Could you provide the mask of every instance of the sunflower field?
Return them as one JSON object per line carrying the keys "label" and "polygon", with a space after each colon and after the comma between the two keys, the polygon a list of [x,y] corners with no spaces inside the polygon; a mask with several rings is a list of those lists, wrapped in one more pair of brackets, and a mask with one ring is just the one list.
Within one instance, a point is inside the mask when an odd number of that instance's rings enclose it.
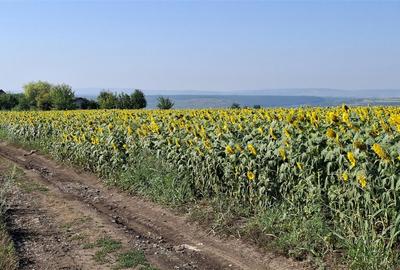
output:
{"label": "sunflower field", "polygon": [[142,150],[148,151],[171,164],[181,173],[187,176],[188,185],[198,198],[223,196],[238,204],[243,204],[255,209],[268,208],[278,204],[286,204],[293,208],[300,209],[305,218],[322,213],[329,222],[337,238],[345,238],[355,243],[360,241],[366,245],[373,243],[381,246],[381,250],[391,250],[391,260],[398,256],[395,251],[399,245],[400,219],[400,107],[352,107],[344,106],[333,108],[286,108],[262,109],[144,110],[51,111],[47,112],[0,112],[0,128],[14,138],[41,143],[53,154],[103,176],[111,175],[114,171],[128,168]]}

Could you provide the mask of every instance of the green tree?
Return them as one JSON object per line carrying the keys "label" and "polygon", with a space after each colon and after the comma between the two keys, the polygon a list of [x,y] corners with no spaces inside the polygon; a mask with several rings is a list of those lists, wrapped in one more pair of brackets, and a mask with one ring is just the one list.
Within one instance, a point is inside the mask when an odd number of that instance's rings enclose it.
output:
{"label": "green tree", "polygon": [[100,108],[103,109],[113,109],[118,108],[118,100],[117,96],[109,91],[102,91],[97,98],[98,103]]}
{"label": "green tree", "polygon": [[53,86],[49,83],[44,81],[39,81],[35,82],[31,82],[23,86],[25,96],[28,102],[30,107],[34,108],[43,109],[50,109],[51,105],[50,100],[50,96],[49,94],[52,87]]}
{"label": "green tree", "polygon": [[52,87],[50,91],[50,98],[52,107],[58,110],[67,110],[74,109],[75,105],[74,106],[74,101],[75,95],[70,86],[65,84],[60,84]]}
{"label": "green tree", "polygon": [[94,100],[89,99],[80,97],[74,99],[75,107],[78,109],[83,109],[81,110],[90,109],[98,109],[99,107],[98,103]]}
{"label": "green tree", "polygon": [[233,109],[240,109],[240,104],[236,103],[233,103],[230,108]]}
{"label": "green tree", "polygon": [[18,99],[18,105],[13,109],[20,111],[26,111],[30,110],[30,105],[28,100],[24,94],[16,94],[16,98]]}
{"label": "green tree", "polygon": [[88,100],[88,104],[87,102],[85,110],[86,109],[99,109],[99,105],[97,101],[93,100]]}
{"label": "green tree", "polygon": [[167,96],[166,98],[161,96],[161,97],[158,98],[158,102],[157,107],[160,109],[171,109],[174,105],[174,104]]}
{"label": "green tree", "polygon": [[16,94],[3,93],[1,94],[0,95],[0,110],[10,110],[17,106],[18,104],[18,99],[16,95]]}
{"label": "green tree", "polygon": [[40,94],[36,97],[37,106],[36,107],[41,110],[50,110],[52,107],[51,101],[50,92],[44,92]]}
{"label": "green tree", "polygon": [[123,109],[131,109],[133,108],[132,99],[131,101],[131,96],[125,93],[120,93],[118,96],[118,108]]}
{"label": "green tree", "polygon": [[132,93],[130,98],[131,98],[132,109],[142,109],[146,107],[147,106],[147,102],[145,98],[144,94],[141,90],[137,89],[134,89],[136,90]]}

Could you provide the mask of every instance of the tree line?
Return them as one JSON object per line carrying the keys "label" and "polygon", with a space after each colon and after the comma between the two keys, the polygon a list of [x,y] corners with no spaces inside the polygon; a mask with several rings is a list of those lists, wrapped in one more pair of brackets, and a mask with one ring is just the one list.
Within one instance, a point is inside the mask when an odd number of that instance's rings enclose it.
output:
{"label": "tree line", "polygon": [[[81,97],[76,97],[74,92],[70,86],[66,84],[58,84],[54,85],[44,81],[29,82],[23,86],[23,93],[8,93],[0,89],[0,110],[53,110],[94,109],[141,109],[146,108],[147,102],[144,94],[141,90],[137,89],[131,94],[121,93],[116,93],[106,90],[101,91],[96,100],[93,100]],[[159,96],[157,105],[159,109],[171,109],[175,104],[168,98]]]}

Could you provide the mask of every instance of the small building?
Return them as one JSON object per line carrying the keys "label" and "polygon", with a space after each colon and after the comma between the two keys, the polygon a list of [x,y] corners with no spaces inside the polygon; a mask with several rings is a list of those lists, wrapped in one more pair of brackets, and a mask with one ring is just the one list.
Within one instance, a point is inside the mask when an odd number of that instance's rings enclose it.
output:
{"label": "small building", "polygon": [[2,89],[0,89],[0,96],[2,94],[6,94],[6,92]]}

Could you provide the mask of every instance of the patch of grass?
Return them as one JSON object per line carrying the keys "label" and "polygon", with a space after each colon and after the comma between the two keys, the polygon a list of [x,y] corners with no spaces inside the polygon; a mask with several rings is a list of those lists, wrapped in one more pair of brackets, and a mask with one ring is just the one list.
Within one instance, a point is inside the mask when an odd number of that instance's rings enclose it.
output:
{"label": "patch of grass", "polygon": [[83,249],[92,249],[96,247],[96,244],[94,243],[84,243],[82,246]]}
{"label": "patch of grass", "polygon": [[311,216],[307,216],[300,212],[295,212],[289,208],[277,205],[266,209],[251,209],[245,205],[239,203],[235,203],[227,198],[215,198],[211,200],[204,200],[194,205],[190,210],[190,219],[197,222],[203,227],[224,236],[233,235],[251,241],[259,246],[294,258],[298,260],[312,260],[315,265],[323,266],[325,256],[333,252],[334,244],[337,240],[334,235],[330,230],[328,224],[323,217],[317,214]]}
{"label": "patch of grass", "polygon": [[117,265],[113,268],[116,269],[123,269],[141,266],[140,269],[143,270],[156,270],[156,268],[151,267],[146,259],[146,258],[143,252],[138,250],[133,250],[123,253],[119,254],[117,260]]}
{"label": "patch of grass", "polygon": [[265,210],[249,220],[243,228],[243,233],[259,245],[275,249],[299,260],[305,260],[309,255],[313,256],[315,261],[321,263],[322,258],[327,254],[333,250],[333,244],[336,240],[329,228],[327,223],[322,216],[315,214],[311,216],[307,216],[300,212],[294,212],[284,207],[277,206]]}
{"label": "patch of grass", "polygon": [[19,167],[15,165],[10,161],[5,159],[1,159],[2,166],[0,169],[4,170],[3,171],[2,173],[3,177],[11,177],[13,181],[13,184],[15,184],[23,191],[27,193],[30,193],[36,191],[43,192],[47,192],[48,188],[44,186],[39,183],[32,181],[26,181],[25,174],[23,170]]}
{"label": "patch of grass", "polygon": [[97,239],[96,246],[99,247],[108,253],[113,252],[121,248],[122,246],[121,242],[115,240],[110,237],[107,236],[98,240]]}
{"label": "patch of grass", "polygon": [[1,140],[5,140],[9,141],[13,138],[12,137],[6,129],[2,128],[0,128],[0,138]]}
{"label": "patch of grass", "polygon": [[130,167],[113,176],[108,182],[124,190],[149,197],[156,202],[171,206],[181,206],[186,203],[195,199],[191,188],[189,185],[190,181],[186,180],[185,175],[180,175],[175,168],[161,160],[152,154],[148,153],[139,153],[135,156],[135,160],[129,161]]}
{"label": "patch of grass", "polygon": [[13,179],[13,183],[17,185],[21,190],[27,193],[30,193],[36,191],[43,192],[47,192],[48,188],[44,186],[39,183],[32,181],[28,181],[26,180],[24,171],[19,167],[15,165],[10,161],[5,159],[1,159],[1,162],[2,166],[1,166],[3,177],[10,177]]}
{"label": "patch of grass", "polygon": [[202,225],[203,227],[223,235],[238,235],[240,226],[252,215],[253,211],[249,208],[244,205],[239,203],[235,203],[228,199],[224,198],[215,198],[213,199],[205,199],[194,204],[189,210],[189,218],[193,221],[195,221]]}
{"label": "patch of grass", "polygon": [[108,253],[103,250],[104,249],[101,249],[97,251],[96,252],[93,257],[93,258],[97,263],[104,264],[108,262],[110,260],[107,257]]}
{"label": "patch of grass", "polygon": [[[97,240],[95,243],[87,243],[83,245],[84,250],[85,249],[99,248],[92,257],[97,263],[104,264],[110,262],[110,254],[114,253],[122,248],[122,245],[120,241],[115,240],[108,236],[106,236]],[[117,255],[116,264],[112,269],[123,269],[135,267],[140,266],[142,270],[156,270],[156,268],[151,267],[146,258],[143,252],[139,250],[131,250],[133,251],[123,252]]]}
{"label": "patch of grass", "polygon": [[18,261],[14,247],[13,242],[12,242],[2,221],[0,217],[0,269],[15,270],[18,268]]}
{"label": "patch of grass", "polygon": [[[371,233],[366,227],[362,230],[367,230],[367,232],[360,233],[360,237],[358,237],[355,241],[351,241],[351,239],[343,239],[344,245],[346,251],[345,257],[349,264],[349,269],[373,269],[382,270],[399,269],[398,267],[400,264],[400,254],[398,250],[388,249],[384,242],[379,235]],[[392,267],[395,265],[396,267]]]}
{"label": "patch of grass", "polygon": [[92,218],[88,216],[84,216],[75,219],[70,222],[68,222],[64,224],[61,226],[64,230],[68,230],[75,226],[78,226],[86,223],[86,222],[91,220]]}
{"label": "patch of grass", "polygon": [[96,247],[100,248],[94,255],[93,257],[95,261],[102,264],[108,262],[108,260],[107,255],[116,251],[122,248],[122,245],[120,241],[117,241],[108,236],[101,238],[96,241],[95,246]]}
{"label": "patch of grass", "polygon": [[31,181],[30,182],[24,181],[20,181],[19,180],[18,185],[23,191],[27,193],[38,192],[42,192],[44,193],[49,191],[50,190],[46,187],[38,183]]}
{"label": "patch of grass", "polygon": [[[16,167],[10,168],[8,163],[4,171],[0,171],[0,269],[14,270],[18,268],[18,261],[14,247],[13,243],[7,232],[6,226],[3,221],[4,215],[6,209],[8,193],[13,184],[15,180],[16,172]],[[2,158],[0,161],[4,164]]]}
{"label": "patch of grass", "polygon": [[71,241],[82,241],[87,238],[87,235],[86,234],[82,234],[78,233],[73,235],[69,238]]}

